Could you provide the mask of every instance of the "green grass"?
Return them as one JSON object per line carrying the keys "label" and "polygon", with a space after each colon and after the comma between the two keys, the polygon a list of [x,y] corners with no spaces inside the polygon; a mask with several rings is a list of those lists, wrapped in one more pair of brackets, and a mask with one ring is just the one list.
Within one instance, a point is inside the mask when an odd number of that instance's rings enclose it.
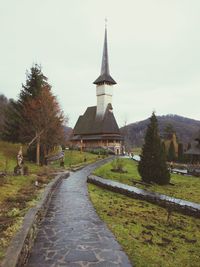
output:
{"label": "green grass", "polygon": [[132,262],[138,267],[170,267],[179,266],[190,267],[188,266],[198,267],[200,260],[200,220],[173,212],[168,222],[167,219],[167,213],[165,209],[144,201],[137,200],[99,188],[93,185],[88,185],[91,199],[97,212],[102,220],[106,222],[111,231],[112,231]]}
{"label": "green grass", "polygon": [[112,163],[106,164],[95,170],[94,174],[101,177],[106,178],[117,181],[133,186],[147,190],[160,193],[174,197],[183,199],[195,202],[200,203],[200,178],[195,177],[191,176],[184,176],[176,174],[171,174],[171,181],[174,185],[154,185],[147,186],[139,184],[134,184],[132,180],[136,180],[141,181],[141,178],[138,172],[137,167],[137,163],[130,159],[123,159],[126,171],[128,172],[123,174],[110,171],[112,168]]}
{"label": "green grass", "polygon": [[[13,173],[14,167],[16,166],[17,162],[17,160],[16,160],[19,149],[21,145],[19,144],[13,144],[8,142],[0,141],[0,172],[3,171],[10,172],[8,173]],[[35,164],[29,162],[25,160],[26,167],[27,165],[29,170],[29,171],[34,173],[38,172],[41,168]],[[26,154],[26,146],[23,146],[23,154]]]}
{"label": "green grass", "polygon": [[[0,260],[2,259],[7,248],[12,238],[16,233],[19,229],[22,223],[24,217],[28,209],[36,204],[40,198],[41,194],[45,188],[40,183],[40,188],[36,188],[34,185],[34,181],[36,180],[37,174],[32,174],[28,176],[7,176],[5,181],[0,187]],[[51,177],[47,176],[44,178],[46,183],[50,182]]]}
{"label": "green grass", "polygon": [[[14,168],[17,164],[16,157],[20,147],[20,144],[16,144],[0,141],[0,172],[6,172],[7,176],[4,178],[0,178],[0,262],[3,257],[10,241],[22,224],[23,219],[28,209],[36,204],[40,198],[41,194],[44,190],[46,184],[51,180],[52,176],[49,175],[53,172],[60,169],[59,161],[53,163],[48,166],[37,166],[36,164],[28,162],[25,157],[25,164],[29,170],[29,175],[25,176],[14,176],[13,173]],[[97,155],[85,152],[75,151],[65,151],[65,168],[81,166],[95,161],[99,159]],[[37,179],[39,181],[40,187],[36,189],[34,183]],[[26,155],[26,146],[23,146],[23,154]]]}
{"label": "green grass", "polygon": [[[67,150],[66,149],[65,154],[64,164],[66,168],[72,167],[76,167],[88,164],[96,161],[99,159],[98,155],[87,152],[82,152],[75,150]],[[59,166],[59,161],[58,161],[54,163],[53,162],[52,166]]]}
{"label": "green grass", "polygon": [[[13,173],[14,168],[17,164],[16,159],[17,154],[19,150],[20,144],[14,144],[6,142],[0,141],[0,172],[5,172],[7,173],[6,177],[0,177],[0,260],[2,259],[8,246],[10,241],[22,224],[23,218],[28,209],[36,204],[42,193],[44,189],[44,185],[50,181],[52,177],[48,175],[50,170],[45,167],[41,167],[29,162],[25,161],[25,165],[28,166],[29,172],[30,174],[26,176],[14,176]],[[36,188],[34,185],[35,179],[40,179],[40,187]],[[38,174],[43,175],[38,178]],[[24,152],[26,149],[24,147]]]}

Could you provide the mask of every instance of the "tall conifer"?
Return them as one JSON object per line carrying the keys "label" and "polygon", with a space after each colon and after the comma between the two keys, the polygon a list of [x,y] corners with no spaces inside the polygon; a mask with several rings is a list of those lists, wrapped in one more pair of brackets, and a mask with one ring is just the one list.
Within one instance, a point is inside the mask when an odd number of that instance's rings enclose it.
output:
{"label": "tall conifer", "polygon": [[178,160],[179,162],[183,162],[184,160],[184,154],[183,145],[184,144],[180,143],[178,145]]}
{"label": "tall conifer", "polygon": [[[18,101],[11,101],[10,106],[7,112],[7,117],[5,131],[4,135],[7,140],[15,142],[29,143],[33,140],[35,140],[29,150],[28,156],[31,156],[37,154],[37,162],[39,165],[40,159],[40,153],[44,158],[55,145],[62,144],[64,137],[63,127],[64,117],[56,98],[51,91],[51,86],[49,85],[47,77],[44,76],[41,70],[41,67],[36,64],[31,68],[30,72],[27,72],[27,77],[25,85],[22,85],[22,89],[20,93]],[[38,153],[34,153],[36,149]],[[31,158],[35,160],[35,157]]]}
{"label": "tall conifer", "polygon": [[175,149],[173,141],[171,141],[170,144],[168,152],[168,161],[175,161],[176,160],[176,156]]}
{"label": "tall conifer", "polygon": [[163,185],[164,184],[168,184],[170,180],[170,176],[166,163],[166,156],[164,150],[162,146],[160,137],[158,131],[158,124],[157,119],[154,112],[153,112],[151,117],[150,119],[150,123],[148,126],[145,137],[145,143],[142,150],[141,161],[139,162],[138,169],[143,181],[146,182],[150,183],[151,182]]}
{"label": "tall conifer", "polygon": [[21,140],[20,134],[21,126],[23,122],[23,118],[22,113],[24,106],[27,101],[36,97],[41,93],[43,88],[48,85],[47,80],[47,79],[43,74],[39,65],[35,64],[32,68],[31,66],[30,72],[27,71],[26,78],[26,83],[22,84],[22,88],[20,92],[19,97],[17,101],[11,100],[6,113],[5,118],[5,127],[3,135],[4,139],[9,141],[16,142],[23,142],[23,140]]}

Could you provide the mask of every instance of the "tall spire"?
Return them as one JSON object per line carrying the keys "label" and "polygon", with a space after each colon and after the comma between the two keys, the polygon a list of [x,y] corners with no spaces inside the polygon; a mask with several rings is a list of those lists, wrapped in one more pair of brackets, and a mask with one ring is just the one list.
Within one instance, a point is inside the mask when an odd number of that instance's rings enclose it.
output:
{"label": "tall spire", "polygon": [[109,67],[108,55],[107,38],[107,26],[105,23],[105,35],[104,39],[103,54],[102,60],[101,71],[100,75],[94,82],[94,84],[100,84],[104,83],[111,84],[116,84],[115,80],[110,76]]}

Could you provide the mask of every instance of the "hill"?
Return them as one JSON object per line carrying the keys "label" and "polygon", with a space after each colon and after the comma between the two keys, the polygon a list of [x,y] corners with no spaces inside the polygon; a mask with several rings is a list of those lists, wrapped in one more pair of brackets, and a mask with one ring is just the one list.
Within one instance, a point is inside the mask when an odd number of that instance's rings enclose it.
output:
{"label": "hill", "polygon": [[65,126],[64,127],[65,141],[68,142],[72,133],[73,129],[71,127]]}
{"label": "hill", "polygon": [[[180,142],[184,144],[189,144],[187,143],[191,142],[195,135],[200,129],[200,121],[184,117],[178,115],[174,115],[168,114],[170,115],[158,116],[157,116],[159,128],[161,135],[163,132],[165,127],[169,124],[171,124],[175,130],[179,141]],[[123,132],[126,137],[126,141],[129,146],[134,147],[142,146],[142,145],[144,141],[144,137],[147,127],[149,123],[149,117],[148,119],[130,124],[125,127],[121,128],[122,134]]]}

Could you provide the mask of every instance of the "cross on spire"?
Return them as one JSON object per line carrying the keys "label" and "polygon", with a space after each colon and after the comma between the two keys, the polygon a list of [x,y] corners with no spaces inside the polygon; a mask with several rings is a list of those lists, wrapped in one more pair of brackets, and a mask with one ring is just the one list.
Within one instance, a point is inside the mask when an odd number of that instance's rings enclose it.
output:
{"label": "cross on spire", "polygon": [[100,75],[94,82],[94,84],[100,84],[104,83],[111,84],[116,84],[115,80],[110,76],[109,67],[108,53],[107,40],[107,18],[105,18],[105,34],[104,39],[103,54],[101,67],[101,71]]}
{"label": "cross on spire", "polygon": [[105,17],[105,29],[107,29],[107,21],[108,23],[107,17]]}

